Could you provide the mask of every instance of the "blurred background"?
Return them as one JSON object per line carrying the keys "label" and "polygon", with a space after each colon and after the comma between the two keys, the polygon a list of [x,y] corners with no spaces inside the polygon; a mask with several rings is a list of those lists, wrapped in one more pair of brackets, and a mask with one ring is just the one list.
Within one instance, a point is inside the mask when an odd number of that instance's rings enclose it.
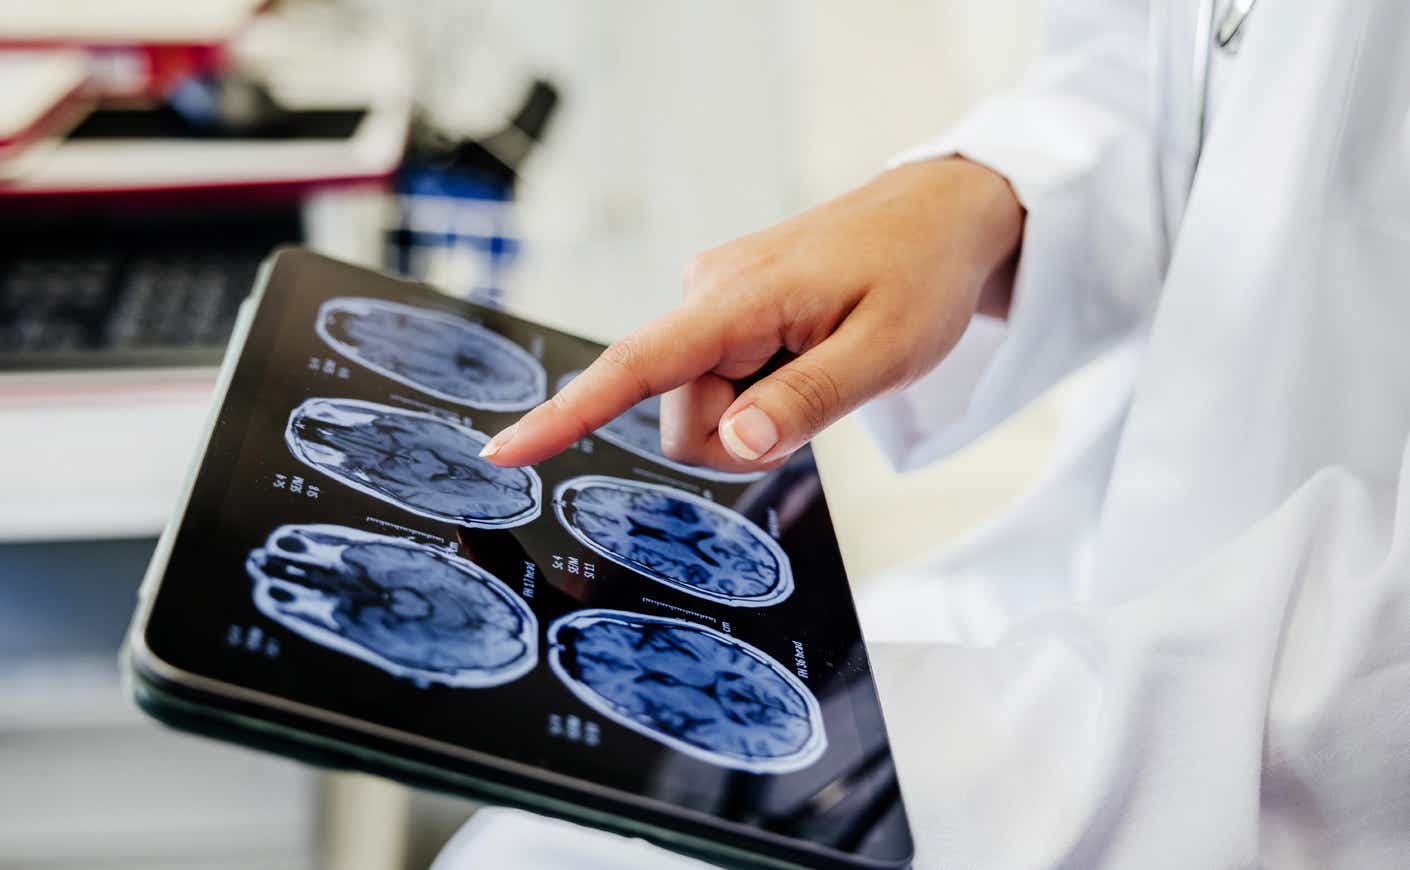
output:
{"label": "blurred background", "polygon": [[[276,243],[299,242],[342,258],[423,278],[446,290],[605,342],[674,306],[681,267],[693,253],[776,221],[873,176],[893,154],[938,132],[980,98],[1021,78],[1041,39],[1037,0],[884,0],[863,4],[829,0],[611,0],[418,0],[186,0],[0,0],[0,699],[0,868],[424,868],[474,806],[357,775],[333,774],[163,730],[140,716],[122,694],[115,660],[144,567],[193,453],[224,342],[259,261]],[[992,516],[1040,474],[1063,406],[1063,389],[941,466],[897,476],[851,420],[821,438],[817,450],[853,584],[954,539]]]}

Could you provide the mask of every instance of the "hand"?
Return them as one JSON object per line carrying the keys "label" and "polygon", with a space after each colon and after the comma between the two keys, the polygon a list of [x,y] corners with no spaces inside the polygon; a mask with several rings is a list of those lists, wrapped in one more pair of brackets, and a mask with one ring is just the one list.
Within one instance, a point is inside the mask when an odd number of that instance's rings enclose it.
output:
{"label": "hand", "polygon": [[[901,387],[931,370],[953,348],[977,308],[1003,313],[1022,225],[1023,211],[1005,179],[988,169],[958,157],[903,166],[885,173],[864,186],[776,226],[698,255],[685,271],[683,306],[613,345],[561,391],[495,437],[481,454],[497,465],[527,465],[554,455],[647,397],[663,393],[661,429],[663,452],[678,461],[740,471],[776,466],[827,425],[879,394]],[[782,350],[792,357],[740,393],[737,382],[758,372]]]}

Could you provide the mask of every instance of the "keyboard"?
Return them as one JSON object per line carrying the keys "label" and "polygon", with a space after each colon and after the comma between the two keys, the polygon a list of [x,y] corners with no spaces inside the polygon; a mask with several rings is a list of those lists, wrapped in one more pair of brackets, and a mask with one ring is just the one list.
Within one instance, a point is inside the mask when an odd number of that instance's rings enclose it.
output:
{"label": "keyboard", "polygon": [[237,215],[174,215],[131,221],[56,221],[37,227],[0,226],[0,373],[51,370],[212,366],[218,364],[233,328],[240,301],[249,293],[262,260],[277,245],[301,240],[301,227],[297,207]]}

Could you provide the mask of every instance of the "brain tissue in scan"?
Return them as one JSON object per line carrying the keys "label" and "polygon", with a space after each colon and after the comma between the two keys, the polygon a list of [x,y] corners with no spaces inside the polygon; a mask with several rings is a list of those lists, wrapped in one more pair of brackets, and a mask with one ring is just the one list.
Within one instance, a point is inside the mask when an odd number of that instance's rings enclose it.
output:
{"label": "brain tissue in scan", "polygon": [[684,621],[611,610],[588,610],[572,613],[552,623],[548,635],[550,668],[579,699],[619,724],[694,757],[718,766],[758,773],[782,773],[802,769],[818,759],[827,745],[819,705],[810,691],[786,668],[759,650],[729,635]]}
{"label": "brain tissue in scan", "polygon": [[307,400],[291,413],[285,435],[287,446],[299,460],[356,489],[420,515],[470,527],[503,528],[525,524],[540,515],[541,482],[535,471],[525,468],[500,468],[477,457],[489,436],[439,417],[359,400],[316,398]]}
{"label": "brain tissue in scan", "polygon": [[644,576],[700,598],[736,607],[766,607],[788,598],[794,587],[789,559],[778,544],[760,528],[736,512],[708,500],[672,488],[603,476],[582,476],[562,483],[554,493],[554,508],[560,522],[576,539],[609,559]]}
{"label": "brain tissue in scan", "polygon": [[263,547],[250,553],[245,567],[254,582],[253,603],[265,615],[297,635],[423,685],[433,683],[472,688],[502,685],[527,673],[536,664],[537,622],[532,612],[502,582],[472,562],[407,539],[383,536],[335,525],[286,525],[274,530]]}
{"label": "brain tissue in scan", "polygon": [[449,313],[371,299],[338,297],[322,304],[316,322],[316,333],[339,353],[380,374],[442,400],[484,410],[509,411],[531,408],[545,398],[546,375],[538,360],[516,344],[489,329]]}
{"label": "brain tissue in scan", "polygon": [[[687,474],[719,482],[746,482],[762,478],[766,472],[728,472],[677,462],[663,455],[660,444],[660,396],[654,396],[640,402],[597,430],[595,436],[636,455]],[[580,372],[572,372],[559,379],[556,387],[560,390]]]}

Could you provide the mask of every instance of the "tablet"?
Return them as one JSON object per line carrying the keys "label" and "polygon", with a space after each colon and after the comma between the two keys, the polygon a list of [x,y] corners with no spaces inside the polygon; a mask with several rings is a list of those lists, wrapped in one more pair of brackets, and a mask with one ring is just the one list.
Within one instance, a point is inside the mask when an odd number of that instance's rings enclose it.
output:
{"label": "tablet", "polygon": [[127,649],[131,684],[139,705],[169,724],[329,765],[345,766],[638,836],[726,866],[896,868],[910,863],[910,836],[868,660],[819,478],[808,449],[769,474],[728,474],[669,461],[658,452],[654,404],[643,403],[560,455],[527,469],[499,469],[477,458],[485,441],[595,359],[601,346],[436,291],[297,250],[283,250],[267,262],[228,351],[204,448],[148,573]]}

